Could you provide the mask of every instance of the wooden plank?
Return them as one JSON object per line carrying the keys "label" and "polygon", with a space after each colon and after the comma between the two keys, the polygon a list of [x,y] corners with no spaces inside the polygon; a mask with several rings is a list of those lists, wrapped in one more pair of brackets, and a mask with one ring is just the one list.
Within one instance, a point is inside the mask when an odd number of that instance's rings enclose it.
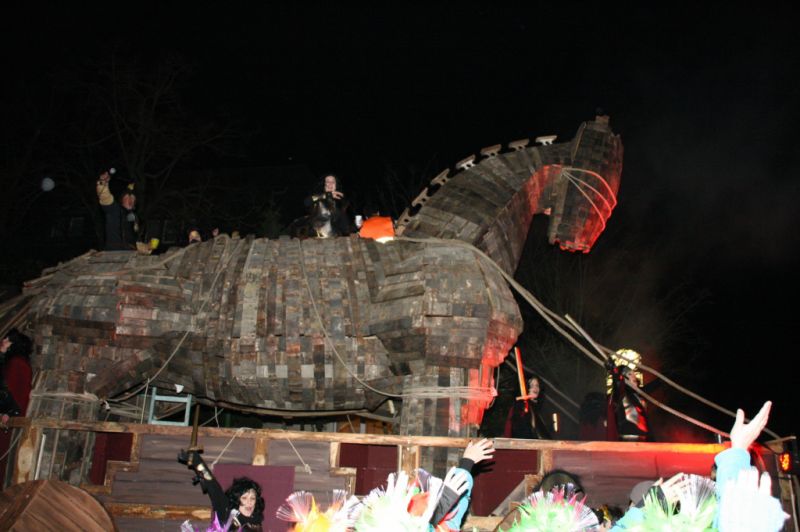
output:
{"label": "wooden plank", "polygon": [[345,482],[345,489],[349,495],[353,495],[355,492],[357,469],[353,467],[340,467],[339,463],[341,447],[341,444],[337,442],[331,442],[330,447],[329,461],[330,467],[330,476],[343,477]]}
{"label": "wooden plank", "polygon": [[[41,432],[41,428],[29,426],[23,426],[23,432],[17,447],[16,460],[14,460],[14,467],[13,476],[15,484],[21,484],[33,479],[34,470],[39,452],[39,440]],[[12,423],[16,421],[21,418],[12,418]]]}
{"label": "wooden plank", "polygon": [[472,531],[476,530],[483,532],[494,531],[503,520],[503,516],[489,516],[487,517],[481,516],[468,515],[462,526],[462,530],[468,530]]}
{"label": "wooden plank", "polygon": [[269,447],[269,439],[261,436],[255,438],[253,452],[252,465],[266,465],[268,461]]}
{"label": "wooden plank", "polygon": [[409,476],[413,475],[413,472],[420,467],[420,461],[421,455],[420,450],[420,446],[416,445],[398,445],[398,460],[397,471],[404,471],[409,474]]}
{"label": "wooden plank", "polygon": [[[592,452],[634,453],[715,454],[725,449],[724,444],[667,443],[602,441],[527,440],[506,438],[495,438],[494,443],[496,449],[517,449]],[[417,445],[421,447],[441,447],[464,448],[473,438],[457,437],[361,434],[293,431],[269,429],[254,429],[248,428],[239,433],[238,438],[250,439],[262,437],[272,440],[285,440],[371,444],[384,445]],[[111,422],[88,422],[59,420],[51,418],[38,418],[34,420],[26,418],[12,418],[9,423],[12,427],[32,426],[39,429],[43,428],[105,432],[128,432],[136,434],[154,434],[182,436],[188,441],[192,428],[188,427],[149,425],[143,424]],[[198,434],[204,437],[230,437],[240,429],[208,427],[200,427]]]}
{"label": "wooden plank", "polygon": [[113,517],[122,517],[146,519],[150,520],[157,519],[179,520],[192,519],[207,521],[211,521],[211,511],[209,506],[158,505],[150,504],[116,503],[105,503],[106,508]]}

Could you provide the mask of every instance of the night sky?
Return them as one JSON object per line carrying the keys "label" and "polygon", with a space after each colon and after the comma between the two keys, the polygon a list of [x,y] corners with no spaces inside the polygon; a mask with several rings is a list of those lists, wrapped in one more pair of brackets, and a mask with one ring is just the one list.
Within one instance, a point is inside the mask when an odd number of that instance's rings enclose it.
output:
{"label": "night sky", "polygon": [[[92,9],[42,4],[6,12],[2,19],[3,100],[46,93],[66,68],[116,53],[146,62],[176,52],[193,66],[185,97],[191,112],[203,117],[231,119],[244,130],[236,166],[306,164],[315,176],[332,170],[342,176],[346,191],[364,187],[385,168],[409,165],[432,176],[483,146],[554,133],[565,141],[599,109],[610,115],[612,127],[624,139],[625,161],[618,206],[593,253],[610,261],[624,245],[630,283],[647,283],[657,295],[680,289],[694,303],[684,312],[702,352],[697,365],[705,380],[695,388],[732,409],[740,406],[753,413],[766,398],[775,400],[772,427],[783,434],[796,433],[794,353],[796,304],[798,300],[797,203],[800,197],[795,161],[800,95],[795,78],[800,66],[796,40],[797,8],[789,6],[734,10],[724,5],[608,8],[608,3],[500,8],[488,4],[454,3],[393,9],[371,5],[348,7],[296,3],[245,9],[110,2]],[[313,184],[299,183],[291,191],[297,198]],[[659,353],[662,367],[669,367],[670,353]]]}

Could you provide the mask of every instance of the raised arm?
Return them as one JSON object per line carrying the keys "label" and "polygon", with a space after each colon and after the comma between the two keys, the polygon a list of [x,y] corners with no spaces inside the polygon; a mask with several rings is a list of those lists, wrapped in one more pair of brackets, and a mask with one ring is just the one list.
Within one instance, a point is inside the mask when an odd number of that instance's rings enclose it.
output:
{"label": "raised arm", "polygon": [[731,443],[731,448],[719,453],[715,458],[717,469],[716,487],[717,495],[721,496],[725,484],[737,478],[739,472],[750,466],[750,456],[748,452],[749,447],[754,443],[767,423],[772,403],[767,401],[749,423],[744,422],[745,417],[742,409],[738,409],[734,424],[730,431]]}
{"label": "raised arm", "polygon": [[107,170],[100,175],[96,183],[96,191],[99,203],[101,206],[105,206],[113,204],[114,200],[109,188],[110,174]]}

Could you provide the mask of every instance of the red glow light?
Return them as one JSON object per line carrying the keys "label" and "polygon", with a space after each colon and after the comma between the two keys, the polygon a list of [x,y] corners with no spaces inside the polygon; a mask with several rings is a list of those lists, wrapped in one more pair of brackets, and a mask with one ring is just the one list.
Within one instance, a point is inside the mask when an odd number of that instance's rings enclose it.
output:
{"label": "red glow light", "polygon": [[778,457],[778,461],[779,467],[782,472],[787,473],[792,470],[792,458],[791,453],[787,452],[782,452]]}

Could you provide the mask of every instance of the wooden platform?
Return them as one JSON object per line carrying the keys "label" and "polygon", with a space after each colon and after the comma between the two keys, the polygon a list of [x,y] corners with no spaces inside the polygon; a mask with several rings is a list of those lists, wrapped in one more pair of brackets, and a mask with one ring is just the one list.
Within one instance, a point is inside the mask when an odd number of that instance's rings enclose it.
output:
{"label": "wooden platform", "polygon": [[[32,479],[34,470],[28,451],[35,449],[42,432],[55,430],[106,435],[130,434],[130,448],[126,455],[128,460],[108,460],[101,482],[82,486],[104,504],[121,530],[176,530],[182,521],[190,519],[198,526],[210,518],[209,502],[198,487],[191,484],[192,473],[176,461],[177,452],[188,445],[191,428],[133,424],[68,422],[44,419],[30,420],[19,418],[12,421],[22,429],[18,456],[14,463],[14,478],[17,483]],[[497,454],[494,461],[476,475],[471,511],[474,516],[489,516],[510,492],[522,484],[529,492],[545,472],[560,468],[580,476],[590,505],[608,504],[625,505],[631,487],[641,480],[669,476],[677,472],[708,474],[715,454],[724,446],[707,444],[592,442],[496,439]],[[387,472],[399,469],[412,470],[418,466],[422,448],[463,448],[469,441],[463,438],[430,437],[244,429],[200,428],[199,439],[209,464],[219,457],[219,464],[278,465],[295,467],[295,488],[311,491],[323,501],[331,489],[340,488],[362,495],[384,480]],[[492,529],[498,518],[471,520],[480,529]],[[307,473],[303,462],[311,468],[312,474]]]}

